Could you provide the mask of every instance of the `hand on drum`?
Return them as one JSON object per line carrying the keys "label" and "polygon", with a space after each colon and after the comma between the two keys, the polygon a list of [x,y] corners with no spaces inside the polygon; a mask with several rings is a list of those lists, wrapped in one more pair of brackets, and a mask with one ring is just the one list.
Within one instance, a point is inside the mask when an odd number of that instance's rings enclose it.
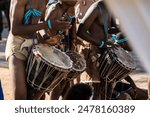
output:
{"label": "hand on drum", "polygon": [[56,35],[52,37],[48,37],[50,38],[43,40],[45,39],[40,40],[39,43],[51,45],[51,46],[60,45],[61,44],[61,40],[65,37],[63,36],[65,35],[59,34]]}
{"label": "hand on drum", "polygon": [[64,35],[60,34],[58,34],[56,35],[52,37],[51,37],[45,41],[46,43],[52,45],[52,46],[56,45],[60,45],[61,43],[61,41],[64,37]]}
{"label": "hand on drum", "polygon": [[63,19],[57,19],[59,20],[52,21],[52,29],[57,30],[65,31],[66,30],[71,28],[72,27],[71,22],[62,20]]}

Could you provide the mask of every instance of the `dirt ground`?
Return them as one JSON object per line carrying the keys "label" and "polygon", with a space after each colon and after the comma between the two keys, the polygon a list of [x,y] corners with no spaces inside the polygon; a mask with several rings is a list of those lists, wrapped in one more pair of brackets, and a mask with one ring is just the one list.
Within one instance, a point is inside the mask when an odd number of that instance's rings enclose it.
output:
{"label": "dirt ground", "polygon": [[[11,88],[11,84],[9,74],[8,68],[0,68],[0,78],[2,82],[2,85],[4,94],[5,100],[9,100],[12,99],[11,92],[12,91]],[[135,82],[138,87],[142,88],[147,89],[147,79],[150,78],[150,76],[147,74],[143,72],[135,72],[137,73],[132,73],[131,76]]]}

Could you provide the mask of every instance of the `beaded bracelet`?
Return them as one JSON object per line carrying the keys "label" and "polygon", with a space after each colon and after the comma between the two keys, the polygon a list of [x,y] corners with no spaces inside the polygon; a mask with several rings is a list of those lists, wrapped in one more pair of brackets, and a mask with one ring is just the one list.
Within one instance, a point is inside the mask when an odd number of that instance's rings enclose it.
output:
{"label": "beaded bracelet", "polygon": [[104,45],[104,41],[101,41],[101,43],[99,47],[100,48],[102,48]]}
{"label": "beaded bracelet", "polygon": [[51,21],[50,18],[47,22],[48,28],[51,29],[52,29]]}
{"label": "beaded bracelet", "polygon": [[127,39],[125,38],[121,39],[115,41],[118,43],[123,43],[127,41]]}

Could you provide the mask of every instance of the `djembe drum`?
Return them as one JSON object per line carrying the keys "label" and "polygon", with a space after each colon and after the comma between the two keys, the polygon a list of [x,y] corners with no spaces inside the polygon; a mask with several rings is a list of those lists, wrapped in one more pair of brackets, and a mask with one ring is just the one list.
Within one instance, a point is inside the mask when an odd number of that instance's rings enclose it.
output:
{"label": "djembe drum", "polygon": [[[27,72],[27,80],[28,84],[36,90],[43,91],[50,91],[54,89],[57,85],[59,83],[66,77],[72,67],[72,62],[68,56],[63,52],[62,52],[54,47],[46,45],[40,44],[38,45],[34,45],[30,54],[29,57],[27,64],[26,70]],[[39,53],[39,57],[36,57],[34,53],[36,53],[34,52]]]}
{"label": "djembe drum", "polygon": [[112,95],[114,90],[115,84],[123,79],[129,75],[132,71],[136,69],[136,64],[134,60],[131,55],[127,51],[120,47],[117,47],[113,48],[107,48],[106,50],[101,56],[99,60],[100,65],[99,67],[99,71],[101,83],[102,89],[101,87],[101,92],[105,92],[102,97],[104,99],[110,99]]}
{"label": "djembe drum", "polygon": [[99,72],[100,75],[102,79],[107,80],[107,82],[119,81],[120,80],[124,78],[129,75],[132,71],[136,69],[136,64],[134,60],[130,54],[122,48],[118,47],[114,47],[116,48],[107,48],[105,52],[104,52],[100,58],[99,63],[100,63]]}

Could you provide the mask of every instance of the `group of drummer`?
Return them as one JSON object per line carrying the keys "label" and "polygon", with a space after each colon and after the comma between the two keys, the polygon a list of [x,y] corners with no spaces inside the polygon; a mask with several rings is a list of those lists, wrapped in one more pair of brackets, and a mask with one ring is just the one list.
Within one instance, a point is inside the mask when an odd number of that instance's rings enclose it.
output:
{"label": "group of drummer", "polygon": [[[7,42],[6,51],[6,58],[9,64],[9,68],[11,79],[12,85],[13,99],[19,100],[23,100],[28,99],[27,96],[28,91],[27,87],[25,65],[29,54],[29,50],[33,43],[40,43],[58,47],[63,51],[71,50],[83,55],[87,65],[86,71],[82,73],[79,77],[73,80],[69,85],[68,90],[72,83],[74,85],[82,82],[84,83],[91,84],[95,89],[99,90],[100,85],[99,64],[97,60],[99,56],[98,55],[104,52],[107,47],[113,46],[113,42],[109,40],[112,34],[115,34],[119,32],[116,24],[115,24],[111,14],[108,12],[107,8],[104,3],[104,0],[47,0],[43,1],[39,0],[34,1],[32,0],[11,0],[10,15],[11,27],[8,38]],[[62,94],[58,92],[65,92],[67,90],[60,88],[65,84],[60,84],[53,90],[47,93],[51,95],[51,99],[58,99]],[[101,99],[100,91],[95,91],[93,99]]]}

